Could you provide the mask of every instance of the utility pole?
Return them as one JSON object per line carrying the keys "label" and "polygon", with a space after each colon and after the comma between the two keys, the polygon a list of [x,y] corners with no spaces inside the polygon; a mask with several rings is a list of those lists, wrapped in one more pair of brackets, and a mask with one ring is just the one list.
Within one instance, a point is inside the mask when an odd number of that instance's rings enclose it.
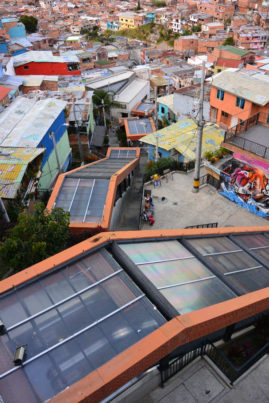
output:
{"label": "utility pole", "polygon": [[202,64],[201,90],[200,92],[199,113],[198,127],[197,134],[196,156],[195,166],[195,170],[193,184],[193,192],[196,193],[199,191],[200,166],[201,162],[202,140],[204,123],[203,116],[203,112],[204,90],[205,68],[205,61],[203,61]]}
{"label": "utility pole", "polygon": [[154,111],[154,121],[156,129],[157,131],[158,129],[158,111],[157,96],[157,86],[155,86],[154,89],[155,110]]}

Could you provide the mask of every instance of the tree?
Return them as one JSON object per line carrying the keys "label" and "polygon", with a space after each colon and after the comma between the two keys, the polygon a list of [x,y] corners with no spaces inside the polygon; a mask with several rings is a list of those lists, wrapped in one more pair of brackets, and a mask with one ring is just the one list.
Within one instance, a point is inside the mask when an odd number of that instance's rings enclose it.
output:
{"label": "tree", "polygon": [[26,15],[22,15],[19,20],[21,22],[24,24],[26,29],[27,33],[32,33],[36,32],[38,23],[38,21],[35,17]]}
{"label": "tree", "polygon": [[92,99],[94,104],[97,111],[97,115],[102,116],[101,120],[104,120],[105,116],[104,115],[109,112],[111,108],[116,107],[121,107],[121,104],[112,100],[110,94],[107,92],[101,89],[102,90],[97,90],[95,91]]}
{"label": "tree", "polygon": [[187,36],[192,34],[192,33],[189,29],[185,29],[182,34],[182,36]]}
{"label": "tree", "polygon": [[18,215],[18,224],[7,232],[8,234],[0,245],[0,256],[5,264],[10,268],[19,271],[40,261],[64,249],[66,245],[69,235],[69,213],[60,208],[56,208],[49,212],[45,209],[44,203],[37,203],[33,215],[23,212]]}
{"label": "tree", "polygon": [[224,46],[231,45],[231,46],[235,45],[233,37],[230,37],[226,38],[226,39],[223,44]]}

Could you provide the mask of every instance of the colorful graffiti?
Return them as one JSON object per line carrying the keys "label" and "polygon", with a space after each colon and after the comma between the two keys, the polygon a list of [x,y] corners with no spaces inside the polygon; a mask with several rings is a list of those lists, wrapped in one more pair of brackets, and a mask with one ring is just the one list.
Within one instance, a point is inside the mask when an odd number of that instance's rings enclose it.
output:
{"label": "colorful graffiti", "polygon": [[251,212],[262,217],[269,217],[269,185],[268,178],[261,169],[251,166],[244,161],[242,161],[231,159],[224,164],[221,168],[220,179],[220,188],[219,193],[243,207],[247,209]]}

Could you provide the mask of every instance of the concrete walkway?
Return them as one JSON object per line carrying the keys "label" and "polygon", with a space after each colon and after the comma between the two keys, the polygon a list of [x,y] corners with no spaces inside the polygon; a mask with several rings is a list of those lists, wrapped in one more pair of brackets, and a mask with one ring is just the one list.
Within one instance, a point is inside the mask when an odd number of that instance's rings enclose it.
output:
{"label": "concrete walkway", "polygon": [[265,356],[247,373],[237,380],[232,387],[228,381],[215,367],[211,362],[203,358],[196,360],[168,381],[164,388],[159,387],[145,397],[137,400],[137,402],[144,403],[210,403],[269,403],[269,357]]}
{"label": "concrete walkway", "polygon": [[193,174],[175,173],[172,180],[170,174],[167,182],[164,178],[160,187],[154,187],[153,184],[145,185],[145,189],[151,190],[153,198],[155,217],[155,224],[151,227],[146,223],[143,224],[143,229],[160,229],[183,228],[188,226],[213,222],[218,222],[219,227],[232,226],[268,226],[269,222],[264,219],[253,214],[222,196],[212,187],[208,185],[203,186],[198,193],[192,193],[193,181]]}

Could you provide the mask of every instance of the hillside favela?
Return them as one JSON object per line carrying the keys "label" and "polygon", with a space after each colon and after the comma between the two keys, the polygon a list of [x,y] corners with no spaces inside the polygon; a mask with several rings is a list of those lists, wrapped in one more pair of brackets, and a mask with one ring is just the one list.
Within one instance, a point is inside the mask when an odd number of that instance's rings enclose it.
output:
{"label": "hillside favela", "polygon": [[0,403],[269,403],[269,0],[0,0]]}

